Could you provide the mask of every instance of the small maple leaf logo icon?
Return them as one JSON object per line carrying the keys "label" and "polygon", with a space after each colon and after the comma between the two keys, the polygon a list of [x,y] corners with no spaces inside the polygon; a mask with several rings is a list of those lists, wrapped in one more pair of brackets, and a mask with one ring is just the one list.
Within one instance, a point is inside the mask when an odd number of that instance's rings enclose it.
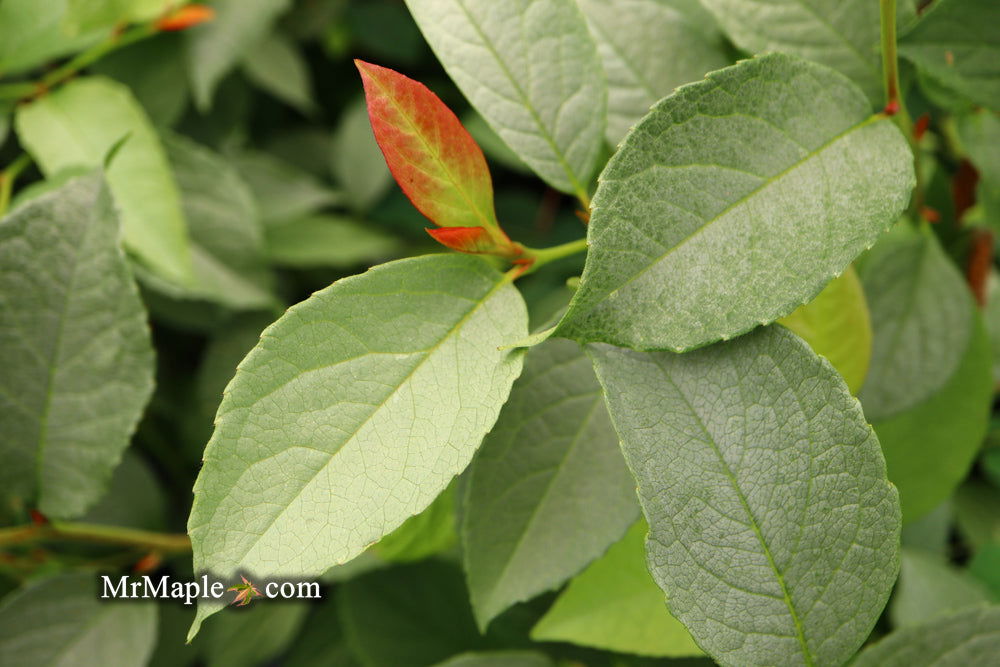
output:
{"label": "small maple leaf logo icon", "polygon": [[229,588],[228,591],[234,591],[237,593],[232,604],[239,606],[247,606],[254,598],[262,596],[260,591],[249,581],[243,575],[241,577],[243,583]]}

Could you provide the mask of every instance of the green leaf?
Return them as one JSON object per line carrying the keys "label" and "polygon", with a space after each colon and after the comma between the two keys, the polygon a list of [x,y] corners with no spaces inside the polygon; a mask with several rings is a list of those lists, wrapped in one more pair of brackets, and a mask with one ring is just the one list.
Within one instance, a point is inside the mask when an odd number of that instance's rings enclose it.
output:
{"label": "green leaf", "polygon": [[482,648],[484,643],[475,626],[460,571],[452,565],[434,561],[427,561],[423,563],[398,567],[365,575],[342,585],[338,601],[345,634],[352,651],[364,667],[427,667],[462,652]]}
{"label": "green leaf", "polygon": [[493,652],[467,653],[457,656],[440,663],[435,667],[552,667],[552,660],[544,654],[530,651],[497,651]]}
{"label": "green leaf", "polygon": [[503,141],[482,117],[472,109],[462,117],[462,124],[481,148],[489,161],[520,174],[532,174],[531,170]]}
{"label": "green leaf", "polygon": [[957,490],[955,496],[955,513],[959,531],[966,541],[973,549],[978,550],[992,543],[1000,543],[1000,490],[990,485],[977,481],[968,481]]}
{"label": "green leaf", "polygon": [[284,224],[273,224],[266,229],[267,248],[271,260],[277,264],[298,268],[323,267],[345,268],[368,264],[403,254],[404,248],[399,239],[384,232],[372,224],[341,216],[320,214],[310,216]]}
{"label": "green leaf", "polygon": [[112,29],[111,24],[84,34],[71,35],[62,21],[67,9],[67,0],[3,0],[0,4],[0,74],[5,75],[22,72],[50,60],[71,54],[84,49],[109,36]]}
{"label": "green leaf", "polygon": [[[522,299],[510,282],[482,259],[469,256],[433,255],[393,262],[333,284],[290,310],[263,333],[261,342],[241,364],[218,411],[216,432],[207,447],[188,526],[193,543],[195,572],[211,571],[222,578],[241,570],[251,577],[311,577],[352,558],[425,507],[463,470],[492,425],[521,367],[522,355],[497,349],[527,334],[527,313]],[[219,609],[211,603],[200,605],[197,622]]]}
{"label": "green leaf", "polygon": [[903,526],[901,537],[901,542],[904,549],[908,548],[935,555],[941,558],[946,558],[950,550],[950,541],[954,516],[951,500],[942,503],[928,514]]}
{"label": "green leaf", "polygon": [[346,643],[338,610],[338,595],[329,588],[322,602],[314,607],[304,622],[302,631],[281,663],[283,667],[356,667],[360,664],[351,653]]}
{"label": "green leaf", "polygon": [[422,512],[409,518],[395,530],[372,547],[379,558],[391,562],[404,562],[420,560],[455,547],[458,542],[456,526],[454,491],[454,482],[443,492]]}
{"label": "green leaf", "polygon": [[825,357],[842,376],[853,394],[857,394],[865,381],[872,352],[872,331],[868,309],[862,285],[854,268],[850,267],[842,275],[832,281],[811,302],[800,307],[778,322],[804,339],[818,355]]}
{"label": "green leaf", "polygon": [[200,410],[210,423],[216,413],[226,387],[233,377],[239,363],[260,341],[261,332],[274,321],[274,317],[264,313],[248,312],[231,319],[214,331],[202,356],[196,379],[197,400]]}
{"label": "green leaf", "polygon": [[156,18],[177,4],[176,0],[67,0],[65,13],[62,20],[63,31],[71,35],[99,28],[134,22],[141,22]]}
{"label": "green leaf", "polygon": [[911,154],[904,138],[888,118],[870,115],[868,102],[855,86],[832,70],[789,56],[774,53],[721,70],[659,102],[631,133],[601,175],[588,232],[590,248],[580,286],[556,334],[584,342],[599,341],[641,349],[688,349],[729,338],[786,315],[812,298],[896,220],[908,201],[914,179]]}
{"label": "green leaf", "polygon": [[339,203],[339,195],[312,175],[276,157],[260,151],[242,151],[232,158],[233,163],[256,197],[260,217],[266,228],[275,225],[297,220],[315,213],[325,207]]}
{"label": "green leaf", "polygon": [[205,627],[203,636],[197,642],[204,646],[207,667],[241,667],[266,664],[293,644],[309,609],[309,605],[300,601],[280,601],[258,600],[245,609],[233,610],[212,619]]}
{"label": "green leaf", "polygon": [[992,352],[992,373],[994,386],[1000,386],[1000,274],[994,268],[989,275],[987,286],[987,303],[983,313],[984,323],[989,334]]}
{"label": "green leaf", "polygon": [[533,640],[565,642],[617,652],[659,657],[699,656],[703,654],[682,624],[669,614],[663,594],[646,567],[644,545],[649,526],[641,519],[629,530],[624,538],[573,580],[548,612],[533,629],[531,635]]}
{"label": "green leaf", "polygon": [[107,55],[90,67],[91,71],[116,80],[128,86],[148,115],[153,124],[159,127],[171,127],[179,120],[188,106],[190,94],[181,44],[182,36],[177,34],[163,34],[138,42]]}
{"label": "green leaf", "polygon": [[991,601],[991,595],[986,586],[968,574],[951,566],[938,557],[904,548],[901,552],[901,564],[899,580],[889,610],[894,627],[917,625],[938,616],[970,607],[981,606]]}
{"label": "green leaf", "polygon": [[335,181],[341,185],[353,209],[357,211],[366,211],[383,196],[392,182],[392,177],[373,134],[364,98],[359,98],[344,110],[334,137],[333,150],[330,157],[330,167]]}
{"label": "green leaf", "polygon": [[841,664],[849,658],[869,634],[884,605],[897,574],[900,515],[896,491],[887,480],[878,441],[840,377],[802,341],[781,327],[767,327],[730,342],[686,354],[636,352],[603,345],[591,346],[595,365],[628,464],[637,480],[640,503],[651,528],[646,544],[650,571],[667,596],[669,608],[706,652],[722,664]]}
{"label": "green leaf", "polygon": [[724,50],[722,37],[713,18],[694,0],[579,0],[579,5],[586,16],[601,56],[608,83],[608,119],[606,137],[609,143],[616,146],[631,128],[647,113],[652,105],[681,85],[701,79],[705,73],[730,65],[730,59]]}
{"label": "green leaf", "polygon": [[899,53],[935,79],[976,103],[994,110],[1000,110],[1000,37],[996,28],[1000,23],[1000,5],[993,0],[938,0],[923,13],[920,19],[899,39]]}
{"label": "green leaf", "polygon": [[167,505],[166,498],[156,474],[140,455],[130,449],[125,451],[119,465],[115,468],[108,491],[100,500],[81,520],[87,523],[107,524],[156,531],[165,531],[167,527],[165,519]]}
{"label": "green leaf", "polygon": [[985,435],[992,393],[989,342],[966,284],[929,230],[918,231],[904,222],[880,243],[865,260],[860,271],[870,309],[874,333],[873,355],[868,377],[860,395],[866,416],[875,426],[888,465],[889,477],[899,489],[906,521],[914,520],[946,499],[965,476]]}
{"label": "green leaf", "polygon": [[98,580],[93,573],[88,573],[68,574],[48,579],[8,596],[0,607],[0,664],[25,666],[44,665],[55,667],[144,667],[152,654],[156,639],[157,611],[155,604],[136,600],[126,604],[107,603],[98,599]]}
{"label": "green leaf", "polygon": [[990,589],[993,599],[1000,600],[1000,541],[987,544],[977,551],[968,564],[968,571]]}
{"label": "green leaf", "polygon": [[314,99],[308,65],[295,43],[279,33],[270,33],[245,53],[242,60],[243,68],[248,78],[260,88],[305,114],[310,115],[316,111],[316,103]]}
{"label": "green leaf", "polygon": [[[874,103],[882,99],[882,71],[879,47],[880,35],[880,20],[879,3],[866,0],[702,0],[737,46],[752,53],[776,51],[804,57],[837,70],[855,82]],[[904,1],[898,4],[899,24],[905,24],[914,14],[912,3]]]}
{"label": "green leaf", "polygon": [[0,467],[0,488],[7,499],[16,498],[50,516],[62,518],[82,515],[102,494],[138,422],[153,387],[153,356],[145,312],[119,244],[119,228],[109,195],[98,174],[74,180],[58,190],[25,205],[0,222],[0,342],[0,416],[4,465]]}
{"label": "green leaf", "polygon": [[179,188],[191,238],[191,253],[197,280],[197,286],[179,295],[206,299],[237,309],[267,308],[277,303],[273,293],[273,276],[267,265],[264,233],[253,194],[234,167],[220,155],[180,135],[166,135],[164,143]]}
{"label": "green leaf", "polygon": [[225,76],[268,34],[277,18],[291,6],[291,0],[215,0],[212,4],[215,14],[214,19],[185,31],[188,68],[196,106],[203,112],[210,109],[216,88]]}
{"label": "green leaf", "polygon": [[4,145],[9,134],[11,118],[6,108],[0,107],[0,148]]}
{"label": "green leaf", "polygon": [[963,611],[930,620],[922,624],[898,630],[880,641],[866,648],[853,663],[852,667],[950,667],[962,667],[992,664],[1000,652],[1000,607],[992,606]]}
{"label": "green leaf", "polygon": [[600,59],[583,17],[573,0],[508,0],[500,4],[490,0],[406,0],[419,27],[451,78],[496,132],[540,177],[557,190],[585,196],[603,143],[607,94]]}
{"label": "green leaf", "polygon": [[868,417],[880,419],[905,411],[937,392],[955,372],[971,337],[973,326],[969,315],[973,300],[964,280],[927,226],[917,228],[905,218],[869,252],[859,264],[859,272],[869,305],[875,337],[870,376],[861,395]]}
{"label": "green leaf", "polygon": [[638,515],[634,483],[625,466],[591,364],[579,345],[570,341],[553,340],[529,350],[523,375],[515,384],[509,400],[470,469],[462,528],[465,566],[472,604],[481,628],[514,603],[527,600],[561,585],[618,540]]}
{"label": "green leaf", "polygon": [[178,190],[172,176],[165,152],[147,116],[126,86],[102,77],[76,79],[32,103],[19,106],[15,121],[18,136],[48,177],[70,167],[101,167],[113,146],[124,140],[107,169],[106,179],[121,217],[126,247],[163,279],[185,287],[191,285],[194,279],[187,232]]}

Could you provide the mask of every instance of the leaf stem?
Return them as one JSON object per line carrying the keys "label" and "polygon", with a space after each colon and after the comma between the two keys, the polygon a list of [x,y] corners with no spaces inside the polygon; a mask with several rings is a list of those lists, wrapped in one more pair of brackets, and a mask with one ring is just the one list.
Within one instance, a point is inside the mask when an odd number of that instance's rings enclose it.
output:
{"label": "leaf stem", "polygon": [[[920,151],[914,131],[913,124],[901,92],[897,46],[897,0],[880,0],[881,42],[884,81],[886,94],[886,105],[883,113],[891,117],[902,132],[910,146],[913,154],[916,182],[910,207],[910,214],[918,213],[923,203],[923,182],[921,171]],[[915,220],[918,216],[911,215]]]}
{"label": "leaf stem", "polygon": [[0,548],[14,544],[61,540],[66,541],[85,542],[132,547],[147,550],[153,550],[167,553],[174,552],[189,552],[191,548],[190,540],[186,534],[166,534],[115,526],[72,522],[53,521],[42,525],[34,524],[0,529]]}
{"label": "leaf stem", "polygon": [[11,163],[7,168],[0,172],[0,216],[3,216],[6,212],[10,202],[14,182],[18,177],[32,162],[31,156],[26,153],[20,156]]}
{"label": "leaf stem", "polygon": [[35,82],[23,82],[0,85],[0,99],[11,99],[22,100],[44,94],[54,87],[62,83],[109,53],[151,36],[159,32],[154,21],[128,29],[115,29],[107,39],[78,54],[63,64],[47,73]]}
{"label": "leaf stem", "polygon": [[546,264],[583,252],[587,251],[587,238],[583,238],[570,242],[548,248],[536,249],[525,247],[523,249],[522,258],[531,262],[530,269],[523,273],[529,273]]}

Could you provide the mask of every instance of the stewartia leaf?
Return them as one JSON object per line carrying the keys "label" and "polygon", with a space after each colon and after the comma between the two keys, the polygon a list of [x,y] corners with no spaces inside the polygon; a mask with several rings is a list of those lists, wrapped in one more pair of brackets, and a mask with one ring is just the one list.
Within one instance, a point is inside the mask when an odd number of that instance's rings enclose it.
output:
{"label": "stewartia leaf", "polygon": [[405,0],[409,10],[448,74],[501,139],[552,188],[584,198],[603,147],[607,91],[600,59],[583,15],[573,0]]}
{"label": "stewartia leaf", "polygon": [[678,86],[701,79],[705,73],[731,64],[721,35],[712,16],[697,1],[685,0],[576,0],[587,19],[603,62],[608,88],[608,118],[606,138],[611,145],[616,146],[631,128],[648,112],[650,107]]}
{"label": "stewartia leaf", "polygon": [[958,667],[995,664],[1000,651],[1000,606],[989,606],[962,611],[934,618],[922,624],[897,630],[878,642],[867,647],[852,664],[853,667]]}
{"label": "stewartia leaf", "polygon": [[873,249],[861,266],[860,273],[870,307],[874,333],[873,355],[869,374],[859,398],[878,435],[888,465],[889,477],[899,489],[905,520],[910,521],[933,509],[950,495],[966,475],[987,432],[993,392],[990,367],[990,344],[968,287],[929,229],[918,230],[903,222]]}
{"label": "stewartia leaf", "polygon": [[157,606],[151,601],[130,601],[124,604],[99,599],[99,578],[89,572],[65,574],[42,580],[5,597],[0,608],[0,665],[47,665],[55,667],[102,667],[108,665],[123,667],[142,667],[148,664],[157,643]]}
{"label": "stewartia leaf", "polygon": [[110,195],[98,173],[79,178],[19,207],[0,223],[0,375],[0,492],[4,506],[35,506],[54,518],[78,517],[99,499],[135,428],[153,388],[153,355],[145,311],[120,244],[120,227]]}
{"label": "stewartia leaf", "polygon": [[877,439],[839,375],[801,340],[782,327],[766,327],[730,342],[686,354],[629,351],[605,345],[592,346],[595,365],[628,464],[637,481],[640,503],[651,529],[646,544],[650,571],[667,596],[668,606],[706,652],[723,665],[839,665],[848,660],[867,637],[884,606],[897,574],[900,514],[897,492],[889,482]]}
{"label": "stewartia leaf", "polygon": [[390,69],[355,60],[362,77],[373,131],[394,178],[418,210],[441,227],[462,228],[462,232],[449,232],[439,235],[430,230],[432,236],[447,246],[465,252],[489,252],[497,249],[499,254],[517,253],[500,227],[494,209],[491,177],[482,151],[452,111],[424,85]]}
{"label": "stewartia leaf", "polygon": [[826,358],[842,376],[853,394],[857,395],[866,377],[872,353],[872,330],[869,313],[861,281],[852,266],[845,273],[832,281],[810,302],[800,307],[778,322],[804,339],[816,353]]}
{"label": "stewartia leaf", "polygon": [[831,69],[787,55],[771,54],[711,73],[706,80],[683,87],[662,101],[633,129],[601,175],[588,232],[589,249],[581,284],[556,334],[582,341],[598,341],[640,349],[689,349],[729,338],[784,316],[811,299],[896,220],[909,200],[914,178],[912,155],[904,137],[888,118],[871,114],[870,103],[851,81]]}
{"label": "stewartia leaf", "polygon": [[50,94],[18,107],[15,119],[18,137],[38,163],[43,173],[49,178],[69,168],[100,168],[111,150],[115,151],[105,176],[121,220],[125,246],[148,268],[165,280],[187,288],[196,285],[187,228],[179,191],[158,134],[141,106],[127,86],[102,77],[86,77],[71,81]]}
{"label": "stewartia leaf", "polygon": [[[216,430],[206,449],[189,522],[196,570],[227,578],[239,573],[256,582],[272,576],[310,578],[354,557],[430,504],[465,467],[494,422],[522,365],[522,354],[498,349],[528,335],[525,304],[511,282],[480,257],[448,254],[399,260],[337,282],[292,308],[262,334],[261,342],[244,360],[229,385],[216,418]],[[192,636],[203,619],[221,607],[216,602],[200,605]]]}
{"label": "stewartia leaf", "polygon": [[424,228],[437,242],[456,251],[474,254],[489,253],[496,247],[487,230],[482,227],[444,227],[440,228]]}
{"label": "stewartia leaf", "polygon": [[909,31],[900,38],[899,52],[935,81],[957,92],[972,101],[995,111],[1000,110],[1000,4],[994,0],[936,0]]}
{"label": "stewartia leaf", "polygon": [[[882,73],[879,49],[880,26],[879,3],[868,0],[702,0],[703,4],[715,15],[723,29],[738,47],[751,53],[780,52],[797,55],[833,68],[849,77],[874,101],[882,100]],[[898,24],[903,25],[914,16],[914,2],[897,2]]]}
{"label": "stewartia leaf", "polygon": [[565,642],[623,653],[630,653],[647,656],[678,657],[703,655],[684,626],[668,612],[663,593],[647,569],[644,545],[649,526],[641,519],[628,531],[623,539],[609,548],[606,554],[592,563],[579,575],[572,580],[546,614],[532,629],[531,636],[535,641]]}
{"label": "stewartia leaf", "polygon": [[462,531],[464,561],[471,601],[480,627],[485,628],[491,620],[516,602],[527,600],[561,585],[618,540],[639,514],[634,484],[624,462],[590,361],[577,343],[565,340],[551,340],[528,351],[524,373],[515,384],[509,400],[464,479],[466,486]]}

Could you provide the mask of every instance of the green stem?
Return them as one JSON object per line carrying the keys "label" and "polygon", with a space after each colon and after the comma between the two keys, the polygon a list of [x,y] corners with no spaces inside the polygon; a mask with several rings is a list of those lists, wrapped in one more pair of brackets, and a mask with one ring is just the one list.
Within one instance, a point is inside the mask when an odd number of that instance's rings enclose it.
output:
{"label": "green stem", "polygon": [[546,264],[583,252],[587,251],[587,238],[582,238],[577,240],[549,248],[536,249],[524,247],[522,257],[532,261],[529,273]]}
{"label": "green stem", "polygon": [[885,113],[890,116],[897,125],[910,145],[913,154],[916,183],[910,207],[910,213],[915,219],[923,203],[923,187],[921,169],[920,150],[914,133],[912,120],[906,107],[901,91],[899,76],[899,65],[897,49],[897,31],[896,0],[880,0],[881,44],[886,102]]}
{"label": "green stem", "polygon": [[155,21],[123,31],[115,31],[105,40],[80,53],[68,61],[47,73],[37,81],[32,83],[14,83],[0,86],[0,99],[26,99],[45,92],[69,79],[80,71],[114,51],[151,36],[158,32]]}
{"label": "green stem", "polygon": [[86,523],[53,521],[47,524],[22,526],[0,529],[0,548],[14,544],[33,543],[44,541],[70,541],[95,543],[130,547],[146,550],[165,552],[188,552],[191,548],[189,537],[183,534],[166,534],[121,527]]}
{"label": "green stem", "polygon": [[14,182],[18,177],[31,163],[31,157],[26,153],[20,156],[5,169],[0,172],[0,216],[3,216],[6,212],[10,202]]}

